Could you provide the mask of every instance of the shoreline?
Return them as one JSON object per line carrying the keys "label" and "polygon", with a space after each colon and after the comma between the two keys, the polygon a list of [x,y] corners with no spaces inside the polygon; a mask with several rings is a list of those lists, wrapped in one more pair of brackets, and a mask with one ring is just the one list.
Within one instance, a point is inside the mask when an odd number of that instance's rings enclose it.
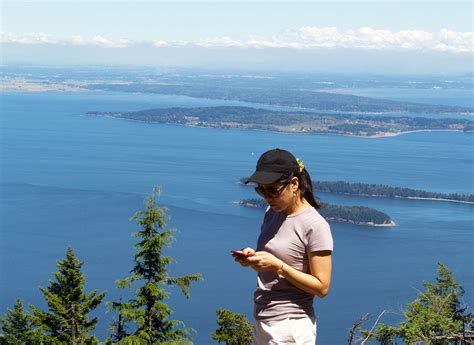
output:
{"label": "shoreline", "polygon": [[454,200],[450,199],[436,198],[432,198],[414,197],[398,197],[398,196],[395,198],[401,198],[417,200],[423,200],[436,201],[451,202],[469,204],[474,204],[474,202],[468,201]]}
{"label": "shoreline", "polygon": [[396,223],[392,220],[388,223],[378,224],[371,222],[357,222],[349,220],[347,220],[343,218],[336,218],[332,217],[330,218],[326,218],[325,217],[326,221],[330,222],[332,221],[345,224],[349,224],[361,226],[381,227],[392,227],[396,226]]}
{"label": "shoreline", "polygon": [[419,200],[438,201],[447,202],[451,202],[467,204],[474,204],[474,202],[470,201],[455,200],[451,199],[439,198],[417,197],[392,196],[377,195],[361,194],[341,193],[316,190],[316,191],[324,193],[335,194],[352,196],[361,197],[383,198],[393,198],[402,199]]}
{"label": "shoreline", "polygon": [[474,131],[466,131],[450,129],[422,129],[418,130],[415,130],[405,131],[397,133],[389,133],[378,135],[371,136],[367,136],[367,138],[377,138],[392,137],[401,135],[406,134],[421,132],[455,132],[470,133],[474,133]]}
{"label": "shoreline", "polygon": [[293,131],[284,131],[265,129],[246,128],[239,126],[204,125],[173,123],[166,123],[151,121],[146,121],[115,116],[111,114],[87,114],[86,112],[85,116],[98,116],[144,123],[160,125],[172,125],[208,129],[221,129],[226,130],[230,129],[248,131],[260,131],[291,135],[293,134],[300,135],[330,135],[361,138],[370,139],[374,139],[399,136],[405,134],[420,132],[457,132],[469,134],[474,133],[474,131],[466,131],[450,129],[428,129],[405,131],[396,133],[388,132],[386,133],[368,136],[361,135],[326,132],[305,132],[301,131],[297,132]]}

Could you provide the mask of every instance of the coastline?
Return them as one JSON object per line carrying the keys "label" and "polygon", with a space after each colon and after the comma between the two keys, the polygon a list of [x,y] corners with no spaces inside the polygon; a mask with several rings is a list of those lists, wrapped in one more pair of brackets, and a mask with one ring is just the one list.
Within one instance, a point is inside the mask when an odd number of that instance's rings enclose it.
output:
{"label": "coastline", "polygon": [[189,123],[165,123],[150,121],[145,121],[137,119],[132,119],[124,117],[115,116],[112,114],[84,114],[87,116],[99,116],[130,121],[161,125],[162,124],[199,128],[214,129],[229,129],[251,131],[261,131],[293,135],[291,134],[302,135],[330,135],[361,138],[370,139],[374,139],[399,136],[405,134],[420,132],[447,132],[474,133],[474,131],[466,131],[450,129],[429,129],[405,131],[396,133],[390,132],[368,136],[364,135],[347,134],[330,132],[320,132],[312,131],[314,132],[298,131],[286,131],[267,129],[262,129],[243,127],[245,126],[231,125],[227,126],[214,124],[205,125],[201,125]]}
{"label": "coastline", "polygon": [[392,220],[391,219],[390,223],[378,224],[371,222],[357,222],[340,218],[330,217],[325,219],[329,222],[331,222],[332,221],[342,223],[355,225],[362,226],[381,227],[392,227],[396,226],[396,223]]}
{"label": "coastline", "polygon": [[62,93],[67,92],[78,93],[87,91],[91,90],[80,86],[57,83],[37,83],[33,80],[31,81],[22,79],[16,80],[10,80],[9,83],[2,80],[2,82],[0,85],[0,93],[4,92],[15,93],[30,93],[53,92],[57,92]]}
{"label": "coastline", "polygon": [[414,197],[402,197],[396,196],[396,198],[402,198],[418,200],[423,200],[438,201],[451,202],[469,204],[474,204],[474,202],[457,200],[448,199],[438,198],[432,198]]}
{"label": "coastline", "polygon": [[361,194],[341,193],[316,190],[323,193],[331,193],[344,195],[361,197],[365,197],[386,198],[393,198],[404,199],[419,200],[438,201],[447,202],[451,202],[467,204],[474,204],[474,202],[468,201],[457,200],[441,198],[437,198],[417,197],[413,197],[395,196],[375,195],[365,194]]}
{"label": "coastline", "polygon": [[[474,133],[474,131],[466,131],[450,129],[423,129],[421,130],[414,130],[406,131],[395,133],[389,133],[371,136],[367,136],[367,138],[375,138],[392,137],[401,135],[405,134],[421,132],[455,132],[470,133]],[[352,135],[347,135],[350,136]]]}

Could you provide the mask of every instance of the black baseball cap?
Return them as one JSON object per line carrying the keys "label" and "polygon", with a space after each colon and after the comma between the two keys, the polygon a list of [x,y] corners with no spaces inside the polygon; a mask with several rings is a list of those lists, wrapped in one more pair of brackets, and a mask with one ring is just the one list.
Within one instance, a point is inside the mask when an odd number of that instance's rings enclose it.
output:
{"label": "black baseball cap", "polygon": [[300,169],[299,165],[295,157],[288,151],[277,148],[263,153],[257,162],[256,170],[247,180],[245,184],[251,182],[259,184],[271,184],[279,181],[282,177],[292,175],[290,174],[299,175]]}

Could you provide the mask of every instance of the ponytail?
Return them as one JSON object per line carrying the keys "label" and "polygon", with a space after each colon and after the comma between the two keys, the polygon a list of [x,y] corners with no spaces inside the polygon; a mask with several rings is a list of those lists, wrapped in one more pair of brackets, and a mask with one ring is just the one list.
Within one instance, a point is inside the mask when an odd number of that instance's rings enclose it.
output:
{"label": "ponytail", "polygon": [[308,171],[303,167],[303,168],[300,173],[299,178],[299,187],[300,195],[301,199],[306,199],[309,203],[312,206],[316,209],[319,209],[323,207],[323,204],[320,202],[318,202],[318,198],[313,194],[313,187],[312,183],[311,178]]}

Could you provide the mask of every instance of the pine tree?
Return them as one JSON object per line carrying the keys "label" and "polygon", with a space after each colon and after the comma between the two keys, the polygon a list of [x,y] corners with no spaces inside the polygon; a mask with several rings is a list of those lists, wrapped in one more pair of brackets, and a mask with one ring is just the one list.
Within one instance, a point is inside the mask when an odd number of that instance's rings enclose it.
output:
{"label": "pine tree", "polygon": [[461,308],[461,304],[459,299],[464,293],[464,289],[454,278],[451,271],[442,263],[438,263],[438,276],[434,284],[426,281],[422,281],[426,291],[418,293],[417,299],[408,304],[404,312],[405,320],[401,322],[399,327],[390,326],[383,324],[379,324],[374,333],[364,332],[367,335],[378,340],[381,344],[392,344],[395,337],[399,337],[403,339],[408,343],[422,342],[426,344],[432,344],[434,336],[440,336],[445,335],[451,332],[460,332],[466,319],[465,308]]}
{"label": "pine tree", "polygon": [[172,258],[163,254],[163,249],[170,246],[175,229],[166,229],[166,222],[169,218],[166,213],[167,209],[157,205],[155,199],[159,196],[160,190],[156,187],[146,201],[146,209],[137,211],[131,220],[136,220],[141,229],[131,235],[139,238],[139,242],[135,245],[137,252],[134,257],[135,265],[131,271],[131,276],[117,282],[118,288],[137,286],[134,297],[126,303],[112,304],[112,308],[117,310],[126,322],[133,323],[136,331],[121,340],[120,344],[135,343],[142,343],[147,344],[162,343],[184,339],[188,335],[189,329],[184,328],[181,321],[168,319],[172,311],[164,301],[170,296],[163,286],[178,286],[186,297],[189,298],[189,287],[191,283],[201,279],[201,274],[194,274],[181,277],[173,277],[168,275],[167,266],[172,262]]}
{"label": "pine tree", "polygon": [[30,306],[33,312],[33,322],[39,327],[47,333],[47,338],[52,342],[58,342],[64,344],[88,344],[97,343],[97,339],[93,336],[89,336],[88,332],[94,329],[98,321],[97,316],[90,321],[88,314],[100,304],[105,295],[105,292],[98,294],[97,289],[88,294],[84,292],[85,279],[81,269],[83,262],[79,261],[71,248],[67,248],[66,259],[57,262],[58,271],[54,273],[56,280],[50,280],[48,289],[40,287],[48,306],[49,312],[45,312],[33,306]]}
{"label": "pine tree", "polygon": [[454,279],[453,275],[444,264],[438,263],[438,276],[435,284],[424,281],[425,292],[420,292],[416,300],[408,304],[405,313],[406,321],[402,322],[400,326],[400,332],[404,339],[410,342],[422,340],[429,344],[434,336],[462,330],[463,318],[462,314],[465,310],[460,308],[460,304],[459,297],[464,294],[464,290]]}
{"label": "pine tree", "polygon": [[112,302],[108,303],[111,310],[116,310],[118,314],[118,319],[112,321],[111,329],[111,335],[110,342],[116,343],[124,339],[129,335],[126,329],[125,322],[123,314],[121,310],[123,306],[122,299],[118,302]]}
{"label": "pine tree", "polygon": [[217,322],[219,327],[212,335],[212,339],[220,343],[223,342],[228,345],[248,345],[252,344],[253,336],[253,327],[244,315],[227,310],[219,309],[215,311],[218,317]]}
{"label": "pine tree", "polygon": [[38,341],[42,336],[41,332],[34,327],[31,315],[27,312],[25,312],[23,304],[21,300],[17,299],[13,309],[8,309],[7,313],[3,319],[0,318],[0,322],[3,334],[0,334],[0,344],[4,345],[8,344],[13,345],[25,345],[32,344]]}

